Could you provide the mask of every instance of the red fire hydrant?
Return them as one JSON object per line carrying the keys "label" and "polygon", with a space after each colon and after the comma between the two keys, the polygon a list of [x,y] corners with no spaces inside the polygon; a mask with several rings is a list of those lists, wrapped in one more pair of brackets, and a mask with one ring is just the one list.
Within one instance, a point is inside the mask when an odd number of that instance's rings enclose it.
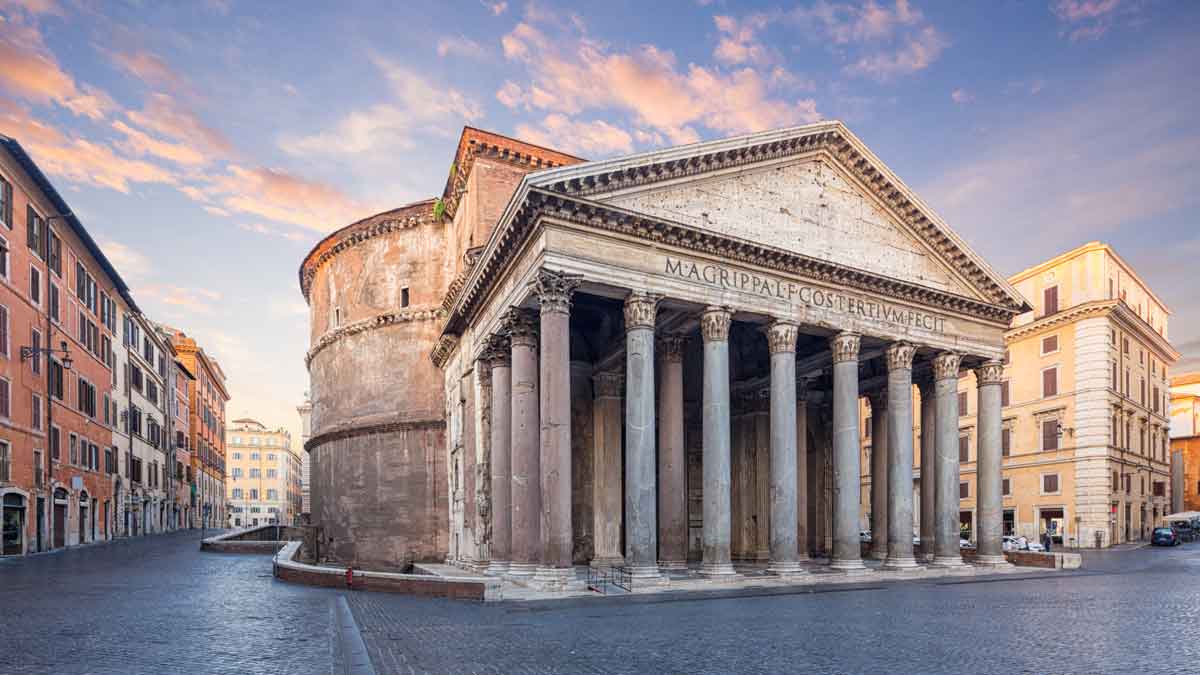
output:
{"label": "red fire hydrant", "polygon": [[348,589],[353,589],[354,579],[354,571],[352,567],[347,567],[346,572],[346,585]]}

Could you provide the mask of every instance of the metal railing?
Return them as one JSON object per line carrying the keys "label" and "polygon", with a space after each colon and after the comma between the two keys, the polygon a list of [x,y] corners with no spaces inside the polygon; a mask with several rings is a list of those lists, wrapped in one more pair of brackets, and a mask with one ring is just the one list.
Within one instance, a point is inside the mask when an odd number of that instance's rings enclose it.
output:
{"label": "metal railing", "polygon": [[606,595],[616,587],[629,593],[633,591],[632,574],[625,567],[588,567],[588,589]]}

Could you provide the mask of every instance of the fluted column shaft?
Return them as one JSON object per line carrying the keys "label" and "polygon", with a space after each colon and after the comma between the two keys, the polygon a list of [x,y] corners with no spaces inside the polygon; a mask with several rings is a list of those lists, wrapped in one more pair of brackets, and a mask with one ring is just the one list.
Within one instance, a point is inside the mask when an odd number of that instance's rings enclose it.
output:
{"label": "fluted column shaft", "polygon": [[977,498],[978,530],[976,564],[994,565],[1007,563],[1002,548],[1002,478],[1001,474],[1002,458],[1002,416],[1001,383],[1003,364],[998,361],[989,361],[974,369],[977,381],[978,400]]}
{"label": "fluted column shaft", "polygon": [[659,298],[636,292],[627,298],[624,307],[626,334],[625,516],[626,528],[625,566],[635,578],[659,578],[657,563],[657,529],[655,395],[654,325]]}
{"label": "fluted column shaft", "polygon": [[622,507],[622,460],[623,454],[622,397],[621,392],[624,374],[612,372],[600,372],[593,375],[594,403],[593,415],[594,433],[594,464],[593,507],[595,527],[594,556],[591,565],[598,567],[623,565],[624,559],[621,551]]}
{"label": "fluted column shaft", "polygon": [[541,490],[538,362],[536,328],[532,316],[525,310],[514,309],[509,313],[508,326],[511,343],[511,500],[511,513],[512,561],[509,572],[512,576],[531,576],[541,559]]}
{"label": "fluted column shaft", "polygon": [[771,374],[770,389],[770,559],[768,571],[778,575],[792,575],[800,573],[797,519],[797,431],[796,346],[798,331],[797,325],[784,322],[775,322],[768,329]]}
{"label": "fluted column shaft", "polygon": [[703,558],[701,573],[707,576],[727,576],[735,574],[731,559],[731,495],[730,491],[731,469],[729,350],[728,339],[732,313],[726,308],[710,307],[701,315],[701,331],[704,343],[703,402],[702,442],[703,446]]}
{"label": "fluted column shaft", "polygon": [[888,486],[889,452],[887,389],[870,395],[871,421],[871,495],[870,526],[872,538],[870,549],[870,557],[879,560],[886,559],[888,549],[887,542],[889,508],[888,503]]}
{"label": "fluted column shaft", "polygon": [[678,336],[666,336],[658,341],[661,383],[658,393],[658,537],[658,562],[660,569],[686,569],[687,557],[687,513],[686,460],[684,442],[684,422],[683,363],[685,340]]}
{"label": "fluted column shaft", "polygon": [[833,456],[834,483],[833,550],[830,567],[837,570],[854,571],[863,569],[859,531],[861,464],[860,460],[858,359],[860,336],[850,333],[842,333],[831,339],[833,359]]}
{"label": "fluted column shaft", "polygon": [[488,575],[502,575],[508,571],[512,555],[512,543],[511,432],[512,425],[511,350],[506,337],[494,337],[488,344],[488,363],[491,369],[492,404],[490,433],[491,453],[491,499],[492,533],[490,562],[487,571]]}
{"label": "fluted column shaft", "polygon": [[920,484],[921,499],[920,508],[920,535],[923,560],[933,560],[935,541],[934,531],[936,495],[936,450],[935,446],[936,428],[936,399],[933,379],[929,376],[919,383],[921,406],[921,452],[920,467],[921,471]]}
{"label": "fluted column shaft", "polygon": [[957,566],[963,564],[959,544],[959,501],[958,414],[958,398],[957,391],[960,356],[953,353],[942,353],[935,358],[934,365],[936,408],[936,449],[935,546],[934,564],[941,566]]}
{"label": "fluted column shaft", "polygon": [[913,552],[912,532],[913,516],[913,442],[912,361],[916,349],[911,344],[899,342],[890,346],[886,353],[888,368],[888,455],[889,459],[888,496],[888,550],[885,567],[891,569],[911,569],[917,567]]}

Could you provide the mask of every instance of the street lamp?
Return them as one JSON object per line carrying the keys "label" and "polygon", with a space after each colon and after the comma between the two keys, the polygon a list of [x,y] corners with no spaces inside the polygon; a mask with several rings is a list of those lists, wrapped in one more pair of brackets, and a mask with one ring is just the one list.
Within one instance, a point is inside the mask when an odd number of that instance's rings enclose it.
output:
{"label": "street lamp", "polygon": [[61,348],[57,349],[47,347],[43,348],[39,347],[23,346],[20,349],[20,358],[22,362],[34,357],[39,354],[44,353],[49,355],[59,353],[63,353],[62,365],[65,370],[71,370],[73,363],[69,349],[68,344],[65,340],[60,342]]}

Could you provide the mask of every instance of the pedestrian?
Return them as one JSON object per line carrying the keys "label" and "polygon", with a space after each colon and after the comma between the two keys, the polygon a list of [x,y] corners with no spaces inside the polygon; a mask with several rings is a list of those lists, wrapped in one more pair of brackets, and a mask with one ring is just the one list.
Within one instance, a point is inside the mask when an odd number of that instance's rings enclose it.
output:
{"label": "pedestrian", "polygon": [[1043,535],[1042,541],[1044,549],[1047,553],[1051,551],[1052,543],[1052,537],[1049,531],[1046,531]]}

